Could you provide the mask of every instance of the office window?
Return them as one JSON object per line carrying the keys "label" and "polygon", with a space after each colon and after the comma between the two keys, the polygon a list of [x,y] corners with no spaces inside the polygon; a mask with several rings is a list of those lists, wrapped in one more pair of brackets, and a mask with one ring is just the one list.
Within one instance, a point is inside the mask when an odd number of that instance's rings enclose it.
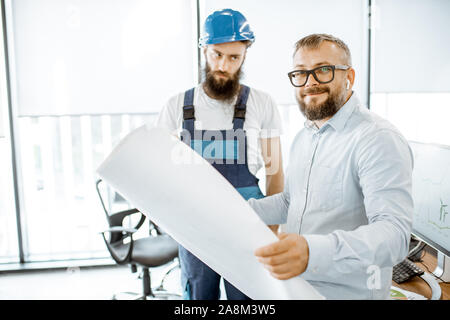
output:
{"label": "office window", "polygon": [[0,263],[15,262],[19,262],[19,253],[18,249],[16,217],[14,202],[14,194],[11,161],[11,154],[10,141],[5,137],[0,137],[0,154],[2,155],[0,158]]}
{"label": "office window", "polygon": [[450,44],[447,40],[450,27],[450,2],[446,0],[398,0],[394,1],[388,0],[373,0],[373,6],[372,33],[373,31],[372,56],[373,92],[407,93],[422,92],[428,93],[445,92],[450,92],[450,82],[447,77],[450,72],[450,64],[448,60],[450,52]]}
{"label": "office window", "polygon": [[6,93],[7,91],[5,67],[5,59],[3,41],[3,26],[2,19],[0,16],[0,108],[0,263],[19,262],[19,250],[16,217],[16,211],[14,199],[15,198],[14,191],[12,163],[12,154],[9,122],[8,101]]}
{"label": "office window", "polygon": [[448,78],[450,71],[450,64],[448,60],[450,53],[450,46],[447,40],[450,27],[450,2],[443,0],[401,0],[397,1],[375,0],[372,12],[373,16],[372,73],[371,109],[391,121],[405,136],[409,140],[450,145],[450,130],[447,119],[450,115],[450,82]]}
{"label": "office window", "polygon": [[450,145],[450,127],[447,122],[450,117],[450,93],[415,93],[374,93],[371,95],[372,105],[372,110],[386,119],[393,123],[408,140],[429,143],[435,143],[445,145]]}
{"label": "office window", "polygon": [[98,233],[107,226],[105,216],[95,189],[95,170],[119,141],[129,132],[140,125],[154,121],[154,116],[124,115],[104,115],[100,116],[20,117],[19,122],[21,140],[19,154],[22,161],[23,209],[26,226],[26,242],[29,261],[103,257],[107,255],[103,241]]}
{"label": "office window", "polygon": [[[110,257],[98,232],[106,228],[106,220],[95,189],[95,170],[123,136],[144,123],[152,122],[163,105],[172,95],[196,84],[196,34],[194,1],[100,0],[81,1],[61,0],[21,0],[6,1],[6,9],[11,80],[13,119],[16,132],[16,156],[19,172],[19,186],[25,261],[38,261]],[[8,227],[11,232],[17,228]]]}
{"label": "office window", "polygon": [[13,74],[14,101],[19,115],[66,115],[158,112],[169,96],[196,83],[193,66],[196,58],[195,45],[196,34],[193,23],[191,1],[182,0],[160,1],[134,0],[95,0],[83,1],[61,0],[22,0],[8,2],[8,16],[10,55]]}

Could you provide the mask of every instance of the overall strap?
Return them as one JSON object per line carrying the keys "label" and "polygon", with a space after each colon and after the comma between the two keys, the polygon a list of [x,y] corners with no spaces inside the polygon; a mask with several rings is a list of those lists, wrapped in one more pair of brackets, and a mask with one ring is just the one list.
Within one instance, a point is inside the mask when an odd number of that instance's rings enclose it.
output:
{"label": "overall strap", "polygon": [[193,103],[194,95],[194,91],[195,87],[186,91],[184,96],[183,113],[183,129],[190,131],[190,132],[194,130],[195,112]]}
{"label": "overall strap", "polygon": [[250,88],[244,85],[241,85],[240,93],[239,94],[235,107],[234,111],[233,124],[233,128],[234,130],[239,129],[243,129],[245,118],[246,110],[246,106],[250,90]]}

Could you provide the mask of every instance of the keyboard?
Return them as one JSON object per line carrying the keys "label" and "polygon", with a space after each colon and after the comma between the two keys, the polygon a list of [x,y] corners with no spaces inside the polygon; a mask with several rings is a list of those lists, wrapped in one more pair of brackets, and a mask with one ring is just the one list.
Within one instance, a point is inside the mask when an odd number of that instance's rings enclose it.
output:
{"label": "keyboard", "polygon": [[416,276],[424,275],[424,271],[418,267],[418,266],[408,259],[406,259],[401,262],[393,267],[393,273],[392,280],[398,284],[407,281],[412,278]]}

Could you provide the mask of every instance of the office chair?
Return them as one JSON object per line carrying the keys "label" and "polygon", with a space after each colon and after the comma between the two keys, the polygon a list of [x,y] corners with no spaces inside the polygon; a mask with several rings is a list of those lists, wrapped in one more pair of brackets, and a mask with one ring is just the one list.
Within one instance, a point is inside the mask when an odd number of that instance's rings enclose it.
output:
{"label": "office chair", "polygon": [[[142,267],[143,292],[141,294],[130,292],[124,292],[125,294],[134,295],[136,300],[139,299],[147,300],[147,298],[156,299],[182,299],[179,294],[167,292],[164,288],[164,281],[169,273],[173,270],[179,267],[178,258],[178,243],[162,231],[157,225],[150,221],[149,237],[134,239],[133,236],[143,224],[147,217],[136,209],[131,209],[121,210],[111,214],[111,202],[127,202],[119,194],[114,192],[114,199],[108,202],[110,205],[108,211],[104,198],[100,190],[101,178],[96,183],[96,187],[99,198],[107,218],[109,228],[101,232],[102,237],[111,256],[118,265],[129,264],[133,273],[137,272],[137,266]],[[175,265],[166,272],[160,284],[156,289],[152,289],[151,285],[150,268],[164,265],[174,260]],[[132,228],[128,228],[123,226],[125,219],[129,219],[136,214],[140,214],[140,218],[136,225]],[[118,295],[114,294],[113,300],[116,300]],[[110,235],[108,240],[105,234]],[[108,194],[106,198],[110,198]]]}

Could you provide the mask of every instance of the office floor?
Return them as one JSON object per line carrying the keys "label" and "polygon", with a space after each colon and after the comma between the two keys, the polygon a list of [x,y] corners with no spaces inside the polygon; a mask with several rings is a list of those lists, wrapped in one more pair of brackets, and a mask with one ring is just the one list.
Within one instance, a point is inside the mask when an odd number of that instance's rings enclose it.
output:
{"label": "office floor", "polygon": [[[133,292],[142,292],[142,280],[138,278],[140,272],[140,268],[137,273],[131,273],[130,267],[124,266],[106,266],[102,267],[71,268],[40,271],[14,272],[0,273],[0,300],[106,300],[111,299],[114,293],[130,291]],[[168,291],[173,292],[181,293],[181,288],[179,283],[180,275],[179,267],[171,272],[164,282],[164,286]],[[151,269],[152,282],[152,287],[157,286],[168,269],[171,265],[167,265],[157,268]],[[130,298],[122,294],[118,299],[122,299]]]}

